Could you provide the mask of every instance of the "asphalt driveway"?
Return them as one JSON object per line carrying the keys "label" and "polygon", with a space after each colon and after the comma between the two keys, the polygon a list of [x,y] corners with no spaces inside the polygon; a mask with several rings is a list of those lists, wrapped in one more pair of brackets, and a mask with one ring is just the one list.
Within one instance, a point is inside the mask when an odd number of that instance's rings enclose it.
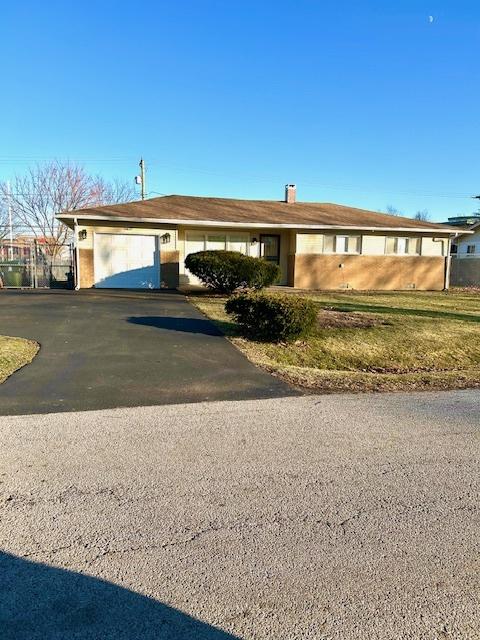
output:
{"label": "asphalt driveway", "polygon": [[0,387],[0,415],[7,415],[95,409],[217,400],[266,398],[297,394],[292,388],[249,363],[220,333],[212,324],[179,293],[132,292],[128,291],[4,291],[0,292],[0,334],[34,339],[41,344],[40,352],[31,364],[18,371]]}

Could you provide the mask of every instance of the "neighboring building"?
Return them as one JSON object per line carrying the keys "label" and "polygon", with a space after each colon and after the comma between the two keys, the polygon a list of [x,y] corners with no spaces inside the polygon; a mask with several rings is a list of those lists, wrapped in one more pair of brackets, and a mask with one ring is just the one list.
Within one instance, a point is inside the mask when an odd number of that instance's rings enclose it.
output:
{"label": "neighboring building", "polygon": [[467,229],[480,222],[480,212],[475,212],[470,215],[461,215],[449,217],[447,223],[444,223],[450,226],[459,226]]}
{"label": "neighboring building", "polygon": [[0,242],[0,262],[11,261],[21,261],[26,262],[31,259],[31,256],[33,248],[33,242],[22,236],[17,236],[11,243],[7,238],[3,238]]}
{"label": "neighboring building", "polygon": [[[0,262],[10,260],[27,262],[32,259],[32,255],[36,252],[37,258],[41,256],[48,259],[52,252],[50,247],[56,246],[57,242],[54,238],[50,237],[29,235],[17,235],[11,243],[7,238],[0,239]],[[57,248],[55,258],[57,262],[68,259],[70,255],[70,245],[66,244]]]}
{"label": "neighboring building", "polygon": [[59,214],[58,218],[74,230],[78,268],[77,286],[83,288],[91,287],[124,288],[173,288],[198,282],[184,267],[185,255],[205,249],[229,249],[277,262],[282,270],[281,284],[308,289],[400,290],[404,289],[441,290],[448,286],[450,239],[456,230],[445,226],[333,204],[295,202],[296,190],[294,185],[287,185],[285,201],[243,200],[173,195],[129,203],[96,207]]}
{"label": "neighboring building", "polygon": [[[451,282],[453,286],[471,286],[480,287],[480,214],[474,214],[471,216],[463,218],[463,227],[458,229],[457,236],[452,241]],[[452,224],[456,225],[455,219],[449,218],[448,225]]]}

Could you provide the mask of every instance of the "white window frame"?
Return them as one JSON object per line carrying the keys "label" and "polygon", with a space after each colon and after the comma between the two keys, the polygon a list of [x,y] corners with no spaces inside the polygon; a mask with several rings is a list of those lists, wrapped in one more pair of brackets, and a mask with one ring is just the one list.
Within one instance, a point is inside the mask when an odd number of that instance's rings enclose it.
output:
{"label": "white window frame", "polygon": [[234,249],[230,249],[231,238],[239,237],[243,237],[246,238],[246,248],[247,252],[243,255],[250,255],[250,233],[246,232],[236,232],[232,233],[226,234],[227,238],[226,243],[227,250],[236,250]]}
{"label": "white window frame", "polygon": [[211,232],[206,234],[205,239],[205,245],[206,250],[211,250],[208,247],[209,242],[212,242],[208,239],[211,237],[219,237],[224,238],[224,244],[223,249],[212,249],[215,250],[227,250],[228,242],[228,238],[226,233],[219,232],[215,233],[216,232]]}
{"label": "white window frame", "polygon": [[[400,236],[385,236],[385,255],[406,256],[417,256],[421,255],[422,249],[422,245],[421,238],[414,237]],[[418,242],[419,248],[418,252],[412,253],[409,252],[409,244],[411,240]],[[394,249],[393,253],[387,251],[388,241],[392,239],[394,240]],[[399,253],[398,249],[399,241],[400,240],[404,242],[404,251]]]}
{"label": "white window frame", "polygon": [[400,255],[408,255],[409,242],[407,237],[396,237],[394,245],[394,248],[395,254]]}
{"label": "white window frame", "polygon": [[198,237],[203,235],[204,249],[202,250],[206,250],[209,235],[220,235],[225,236],[226,240],[226,245],[225,243],[226,250],[229,250],[230,240],[231,237],[236,238],[234,237],[242,236],[247,238],[247,253],[244,255],[250,255],[251,240],[251,236],[250,232],[224,232],[221,230],[216,231],[214,230],[210,230],[206,232],[202,231],[188,230],[185,233],[185,251],[186,249],[186,244],[189,240],[189,235],[194,235]]}
{"label": "white window frame", "polygon": [[[322,251],[325,253],[333,255],[333,254],[344,255],[360,255],[362,252],[363,236],[359,234],[334,234],[333,239],[334,251]],[[349,243],[350,239],[354,239],[356,244],[358,243],[359,249],[355,251],[349,251]],[[344,243],[345,250],[341,251],[338,250],[338,239],[340,238],[345,239],[345,245]],[[324,236],[323,249],[325,246],[325,238]]]}

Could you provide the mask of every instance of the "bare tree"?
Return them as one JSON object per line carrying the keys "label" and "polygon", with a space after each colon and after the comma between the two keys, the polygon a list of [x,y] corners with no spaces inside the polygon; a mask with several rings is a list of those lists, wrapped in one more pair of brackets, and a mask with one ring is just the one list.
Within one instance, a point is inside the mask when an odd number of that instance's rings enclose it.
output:
{"label": "bare tree", "polygon": [[2,240],[7,237],[8,237],[9,233],[9,221],[8,206],[8,202],[0,194],[0,240]]}
{"label": "bare tree", "polygon": [[418,221],[425,221],[423,222],[429,221],[430,217],[430,215],[427,209],[425,209],[417,211],[413,218]]}
{"label": "bare tree", "polygon": [[13,216],[18,224],[38,239],[42,239],[44,250],[51,258],[55,257],[69,240],[69,229],[55,218],[58,212],[71,211],[91,206],[129,201],[135,198],[134,188],[120,181],[108,182],[98,176],[91,176],[81,166],[54,161],[43,165],[39,165],[28,170],[25,175],[18,175],[11,181],[10,194],[7,183],[0,183],[0,199],[4,201],[9,197]]}
{"label": "bare tree", "polygon": [[98,175],[96,179],[98,185],[99,193],[101,193],[101,202],[98,204],[112,204],[132,201],[138,199],[138,195],[133,185],[126,181],[115,179],[111,182],[107,182],[100,177]]}
{"label": "bare tree", "polygon": [[390,204],[386,206],[386,213],[393,216],[401,216],[403,215],[397,208]]}

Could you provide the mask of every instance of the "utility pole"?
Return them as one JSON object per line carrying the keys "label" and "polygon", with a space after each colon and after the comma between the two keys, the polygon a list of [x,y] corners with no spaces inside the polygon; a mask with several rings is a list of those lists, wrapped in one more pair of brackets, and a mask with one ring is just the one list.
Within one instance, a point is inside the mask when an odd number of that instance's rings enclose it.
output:
{"label": "utility pole", "polygon": [[141,189],[141,199],[144,200],[145,198],[145,194],[146,190],[145,189],[145,163],[143,159],[144,158],[141,158],[139,163],[140,169]]}
{"label": "utility pole", "polygon": [[9,223],[9,239],[10,243],[9,250],[9,261],[13,260],[13,235],[12,212],[11,202],[10,189],[10,183],[11,182],[7,181],[7,204]]}

